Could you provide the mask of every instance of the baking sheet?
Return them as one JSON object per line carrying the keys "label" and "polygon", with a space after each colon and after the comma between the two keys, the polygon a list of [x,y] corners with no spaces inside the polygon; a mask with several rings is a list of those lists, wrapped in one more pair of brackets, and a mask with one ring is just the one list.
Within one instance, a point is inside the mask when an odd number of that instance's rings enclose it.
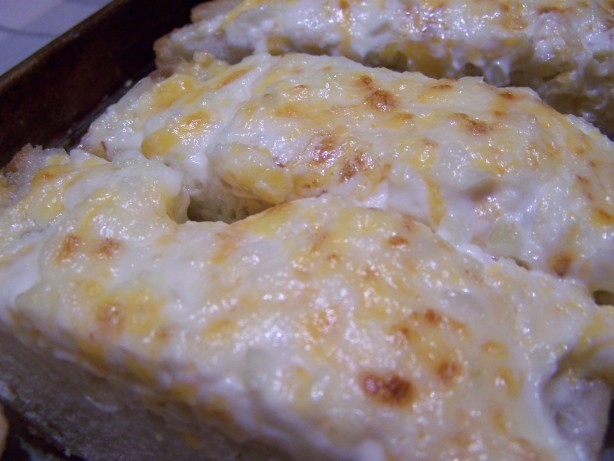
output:
{"label": "baking sheet", "polygon": [[111,0],[0,0],[0,76],[71,28],[96,12],[111,2]]}

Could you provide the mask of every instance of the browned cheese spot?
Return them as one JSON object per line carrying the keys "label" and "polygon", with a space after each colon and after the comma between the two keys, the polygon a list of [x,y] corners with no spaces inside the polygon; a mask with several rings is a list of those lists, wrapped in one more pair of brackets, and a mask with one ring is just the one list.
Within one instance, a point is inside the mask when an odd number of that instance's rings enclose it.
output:
{"label": "browned cheese spot", "polygon": [[285,161],[277,155],[274,155],[273,157],[273,161],[277,167],[284,168],[286,165]]}
{"label": "browned cheese spot", "polygon": [[418,330],[423,331],[424,327],[429,327],[437,329],[442,328],[446,328],[454,332],[459,336],[463,336],[467,334],[468,330],[466,325],[460,321],[448,316],[442,315],[434,309],[429,307],[421,311],[413,311],[409,316],[410,321]]}
{"label": "browned cheese spot", "polygon": [[335,157],[336,150],[338,146],[335,136],[331,134],[328,134],[324,136],[313,146],[313,150],[310,156],[312,162],[318,165],[321,165],[325,163],[329,160]]}
{"label": "browned cheese spot", "polygon": [[474,136],[479,136],[484,135],[490,132],[492,128],[488,123],[480,120],[475,119],[464,113],[456,113],[458,114],[453,114],[453,118],[459,121],[464,129],[470,134]]}
{"label": "browned cheese spot", "polygon": [[536,150],[532,149],[527,152],[527,154],[526,161],[528,166],[535,168],[539,167],[540,164],[539,157]]}
{"label": "browned cheese spot", "polygon": [[443,320],[441,315],[431,308],[427,308],[424,312],[424,318],[427,322],[429,324],[433,326],[439,326]]}
{"label": "browned cheese spot", "polygon": [[388,243],[392,246],[397,247],[406,245],[409,243],[407,239],[405,237],[397,235],[392,236],[388,238]]}
{"label": "browned cheese spot", "polygon": [[572,150],[575,155],[579,157],[583,157],[586,154],[587,150],[585,145],[577,145]]}
{"label": "browned cheese spot", "polygon": [[289,99],[297,102],[302,101],[309,97],[310,92],[310,88],[308,84],[304,83],[300,83],[293,86],[292,90],[289,94]]}
{"label": "browned cheese spot", "polygon": [[521,98],[520,94],[507,90],[499,90],[497,93],[499,97],[510,101],[519,99]]}
{"label": "browned cheese spot", "polygon": [[304,68],[302,65],[298,64],[291,67],[290,70],[293,74],[298,75],[304,72]]}
{"label": "browned cheese spot", "polygon": [[339,263],[341,259],[338,253],[334,252],[330,253],[326,256],[327,263],[328,262],[330,267],[334,269]]}
{"label": "browned cheese spot", "polygon": [[589,180],[585,177],[580,175],[577,175],[577,180],[584,186],[588,185],[589,184]]}
{"label": "browned cheese spot", "polygon": [[157,341],[162,343],[166,343],[170,340],[173,335],[173,330],[168,326],[164,326],[156,329],[154,334]]}
{"label": "browned cheese spot", "polygon": [[[318,178],[314,178],[310,181],[304,181],[306,180],[301,181],[298,185],[299,188],[305,190],[316,189],[320,187],[320,181]],[[318,194],[317,196],[321,195],[322,194]]]}
{"label": "browned cheese spot", "polygon": [[[425,315],[421,312],[412,312],[407,320],[392,326],[392,332],[399,346],[407,345],[411,344],[414,340],[418,340],[420,336],[426,333],[426,331],[423,324]],[[437,321],[442,318],[433,312],[431,315],[431,320],[426,322],[432,325],[434,322],[437,326]]]}
{"label": "browned cheese spot", "polygon": [[445,80],[440,80],[421,86],[421,90],[417,96],[417,101],[425,103],[431,103],[436,101],[443,102],[450,96],[450,91],[454,89],[455,87],[454,83],[447,79]]}
{"label": "browned cheese spot", "polygon": [[509,395],[513,397],[518,397],[522,391],[524,383],[522,379],[519,379],[512,369],[508,366],[502,366],[497,369],[495,380],[495,385],[506,392]]}
{"label": "browned cheese spot", "polygon": [[58,263],[65,262],[72,258],[77,251],[79,246],[81,246],[82,242],[80,238],[76,234],[69,233],[65,237],[61,245],[58,253],[56,257],[56,262]]}
{"label": "browned cheese spot", "polygon": [[596,208],[593,213],[594,222],[598,225],[610,225],[614,224],[614,214],[605,210],[601,208]]}
{"label": "browned cheese spot", "polygon": [[584,176],[578,175],[576,177],[577,182],[581,185],[580,186],[582,191],[587,198],[590,202],[594,202],[594,196],[590,188],[590,180]]}
{"label": "browned cheese spot", "polygon": [[376,280],[379,276],[379,272],[370,265],[366,265],[364,269],[362,274],[364,279],[367,281],[371,281]]}
{"label": "browned cheese spot", "polygon": [[414,225],[415,225],[414,221],[410,218],[406,216],[404,216],[403,219],[403,226],[408,232],[413,233],[414,231]]}
{"label": "browned cheese spot", "polygon": [[397,406],[402,406],[411,403],[414,396],[414,391],[411,382],[401,377],[397,373],[380,374],[369,372],[361,375],[360,380],[363,393],[368,397],[373,399],[382,404]]}
{"label": "browned cheese spot", "polygon": [[103,334],[115,336],[119,334],[123,329],[125,321],[121,306],[116,303],[104,303],[96,307],[96,322],[100,330]]}
{"label": "browned cheese spot", "polygon": [[320,251],[325,244],[329,236],[329,232],[322,230],[317,231],[312,231],[309,237],[310,237],[311,244],[310,253],[314,254]]}
{"label": "browned cheese spot", "polygon": [[401,112],[403,113],[396,114],[392,120],[396,122],[398,122],[402,124],[407,124],[407,123],[412,121],[415,119],[415,115],[413,113],[407,112]]}
{"label": "browned cheese spot", "polygon": [[370,167],[369,157],[364,153],[358,152],[353,156],[346,160],[340,172],[340,179],[343,183],[347,181],[354,177],[357,173],[368,170]]}
{"label": "browned cheese spot", "polygon": [[509,430],[510,423],[506,417],[505,412],[499,407],[497,407],[492,410],[490,417],[492,423],[499,433],[506,434]]}
{"label": "browned cheese spot", "polygon": [[512,30],[524,30],[527,26],[527,22],[522,16],[520,9],[520,7],[514,4],[510,5],[507,1],[501,5],[502,10],[505,14],[501,15],[501,24],[505,29]]}
{"label": "browned cheese spot", "polygon": [[391,111],[398,107],[399,104],[394,95],[389,92],[384,90],[379,89],[372,92],[365,101],[368,106],[375,111],[384,112]]}
{"label": "browned cheese spot", "polygon": [[373,80],[370,76],[366,75],[361,75],[357,80],[358,86],[367,88],[368,89],[372,89],[373,87]]}
{"label": "browned cheese spot", "polygon": [[111,238],[103,238],[99,243],[96,249],[96,255],[101,259],[109,259],[113,257],[117,253],[121,247],[121,241]]}
{"label": "browned cheese spot", "polygon": [[406,346],[411,344],[416,337],[416,334],[410,326],[406,324],[401,324],[393,328],[393,331],[395,342],[398,346]]}
{"label": "browned cheese spot", "polygon": [[490,181],[485,181],[480,184],[469,189],[468,193],[474,203],[481,204],[485,207],[489,205],[487,203],[491,197],[495,196],[498,186],[497,182],[493,180],[488,180]]}
{"label": "browned cheese spot", "polygon": [[438,380],[446,385],[451,383],[462,374],[462,368],[460,364],[453,360],[443,360],[436,368],[435,372]]}
{"label": "browned cheese spot", "polygon": [[275,108],[274,113],[277,117],[294,118],[301,116],[300,107],[297,103],[291,102],[286,102],[280,104]]}
{"label": "browned cheese spot", "polygon": [[570,10],[569,8],[563,8],[556,6],[545,6],[543,7],[539,7],[537,11],[540,15],[552,13],[564,14]]}

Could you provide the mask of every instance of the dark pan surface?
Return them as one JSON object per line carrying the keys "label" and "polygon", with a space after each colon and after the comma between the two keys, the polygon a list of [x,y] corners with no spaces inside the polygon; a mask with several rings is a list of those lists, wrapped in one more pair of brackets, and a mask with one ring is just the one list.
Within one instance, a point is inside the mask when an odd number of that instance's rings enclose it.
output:
{"label": "dark pan surface", "polygon": [[153,69],[154,55],[152,47],[155,39],[188,22],[190,9],[202,1],[194,0],[115,0],[97,13],[84,21],[5,74],[0,77],[0,166],[5,165],[22,146],[28,143],[50,147],[65,147],[77,140],[94,116],[120,94],[126,82],[137,80]]}

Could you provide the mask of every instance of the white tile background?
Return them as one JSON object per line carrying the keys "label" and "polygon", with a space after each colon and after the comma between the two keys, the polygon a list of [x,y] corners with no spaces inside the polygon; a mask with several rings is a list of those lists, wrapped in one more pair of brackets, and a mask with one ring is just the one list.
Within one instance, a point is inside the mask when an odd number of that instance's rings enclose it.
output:
{"label": "white tile background", "polygon": [[4,73],[45,45],[110,2],[112,0],[0,0],[0,74]]}

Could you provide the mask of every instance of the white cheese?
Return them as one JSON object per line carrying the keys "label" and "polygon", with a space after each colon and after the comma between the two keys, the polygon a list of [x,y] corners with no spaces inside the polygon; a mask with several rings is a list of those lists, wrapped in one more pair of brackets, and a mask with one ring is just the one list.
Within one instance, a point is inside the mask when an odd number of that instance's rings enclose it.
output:
{"label": "white cheese", "polygon": [[498,0],[494,1],[462,0],[379,0],[375,1],[319,0],[242,0],[223,10],[218,8],[219,1],[205,3],[195,10],[192,24],[175,31],[157,43],[158,65],[172,67],[178,59],[191,58],[195,51],[207,51],[222,59],[236,62],[247,55],[265,52],[279,54],[295,51],[317,54],[342,55],[369,65],[422,72],[431,77],[460,77],[466,75],[482,75],[489,83],[499,86],[527,86],[533,88],[550,104],[560,111],[583,116],[610,136],[614,134],[614,31],[614,11],[611,2],[600,0]]}
{"label": "white cheese", "polygon": [[[401,460],[498,459],[586,460],[595,457],[606,418],[576,410],[608,398],[614,370],[610,334],[614,313],[611,306],[596,306],[581,286],[517,267],[508,261],[479,260],[459,252],[425,226],[393,211],[370,209],[333,196],[291,201],[233,224],[184,221],[186,206],[178,172],[134,154],[119,155],[111,163],[75,150],[70,157],[55,153],[33,177],[25,195],[0,206],[0,319],[4,331],[45,348],[134,389],[146,400],[180,402],[190,415],[217,426],[234,441],[261,440],[282,448],[299,460]],[[5,288],[24,261],[16,247],[33,251],[37,271],[9,295]],[[578,433],[569,425],[580,418],[589,420]],[[114,407],[93,402],[96,409],[112,413]],[[34,234],[25,236],[21,226],[26,220]]]}
{"label": "white cheese", "polygon": [[[614,271],[609,261],[614,250],[614,144],[582,120],[560,114],[542,103],[531,90],[497,89],[476,78],[434,80],[415,73],[399,73],[383,69],[371,69],[343,58],[290,54],[283,57],[253,56],[231,67],[206,56],[180,66],[174,75],[158,81],[146,80],[93,124],[83,141],[83,148],[110,158],[127,149],[140,150],[150,159],[157,159],[183,173],[183,180],[191,197],[190,215],[197,218],[232,221],[279,203],[325,194],[342,195],[364,205],[397,210],[425,223],[459,247],[472,243],[495,257],[509,257],[528,267],[583,281],[591,291],[614,291]],[[126,126],[130,126],[129,143],[124,136]]]}

